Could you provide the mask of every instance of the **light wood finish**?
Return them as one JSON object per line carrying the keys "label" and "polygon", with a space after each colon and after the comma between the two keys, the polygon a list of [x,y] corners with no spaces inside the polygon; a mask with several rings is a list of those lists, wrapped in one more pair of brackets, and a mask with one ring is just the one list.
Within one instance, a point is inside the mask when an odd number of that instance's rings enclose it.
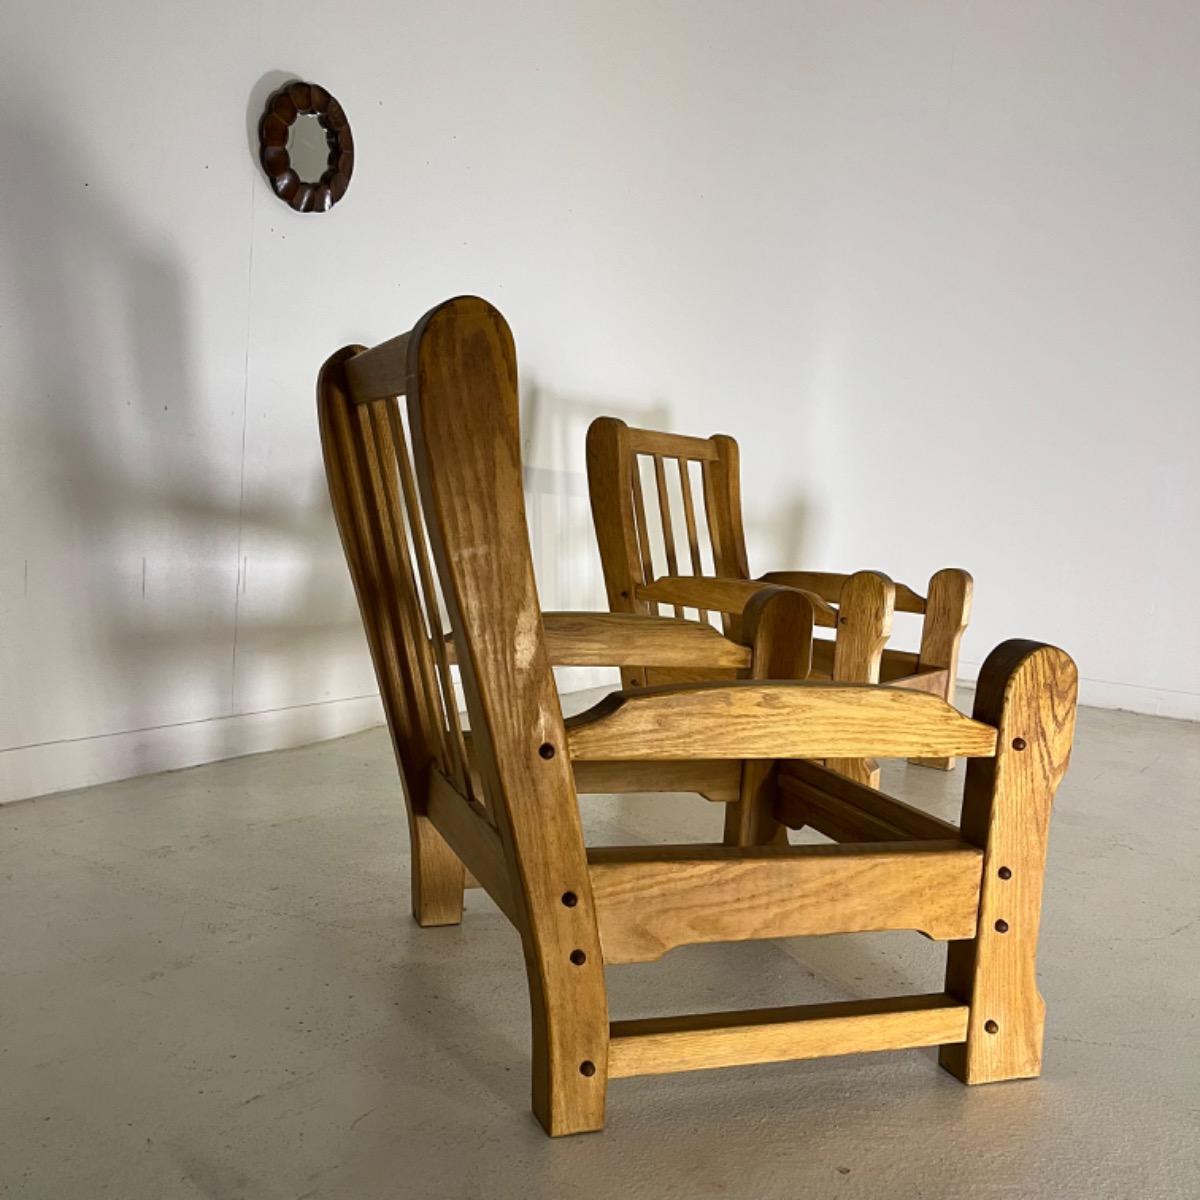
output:
{"label": "light wood finish", "polygon": [[636,428],[625,427],[628,429],[630,450],[635,454],[685,458],[702,462],[716,460],[719,452],[711,440]]}
{"label": "light wood finish", "polygon": [[[659,667],[712,667],[739,670],[750,667],[751,649],[725,638],[711,625],[685,619],[645,616],[640,614],[585,612],[547,612],[542,615],[545,642],[552,665],[626,667],[649,662]],[[449,647],[451,660],[456,661],[452,642]]]}
{"label": "light wood finish", "polygon": [[983,756],[995,753],[995,729],[964,716],[936,697],[900,689],[842,684],[734,681],[612,693],[593,708],[567,720],[571,754],[574,759],[785,758],[904,757],[914,753]]}
{"label": "light wood finish", "polygon": [[[813,600],[816,625],[838,629],[834,663],[815,662],[813,675],[843,682],[878,682],[894,610],[922,615],[922,653],[903,674],[889,670],[882,681],[935,694],[953,703],[958,647],[969,616],[971,580],[965,571],[941,570],[930,580],[927,597],[876,572],[772,571],[751,581],[743,532],[737,442],[721,434],[707,439],[629,427],[615,418],[598,418],[588,432],[588,476],[594,523],[612,611],[656,612],[659,604],[670,604],[678,616],[681,606],[719,612],[726,635],[738,637],[740,615],[755,582],[805,590]],[[693,577],[678,578],[672,520],[665,482],[664,460],[677,460]],[[641,455],[652,458],[666,559],[660,570],[652,560],[639,463]],[[689,463],[700,463],[705,511],[714,565],[713,577],[703,577]],[[871,785],[879,783],[878,763],[847,759],[833,765],[852,778]],[[638,686],[685,681],[676,671],[629,671],[625,682]],[[911,761],[945,769],[953,765],[952,757],[923,755]],[[701,671],[699,677],[720,678]]]}
{"label": "light wood finish", "polygon": [[1013,641],[1000,646],[987,658],[978,677],[974,710],[977,719],[994,724],[1000,732],[996,757],[968,763],[962,814],[962,837],[985,851],[978,932],[974,940],[958,942],[949,948],[946,991],[972,1008],[966,1044],[942,1048],[939,1062],[965,1083],[978,1083],[1039,1075],[1041,1071],[1045,1005],[1036,985],[1036,958],[1049,823],[1053,798],[1068,766],[1074,729],[1078,675],[1072,660],[1059,649],[1030,642]]}
{"label": "light wood finish", "polygon": [[434,770],[431,774],[427,813],[429,819],[463,863],[467,865],[478,886],[483,888],[506,916],[515,923],[518,919],[503,848],[499,835],[483,809],[463,796],[440,771]]}
{"label": "light wood finish", "polygon": [[[740,615],[753,597],[763,590],[764,585],[759,582],[703,576],[660,576],[649,584],[635,585],[634,594],[639,599],[656,603],[679,604],[694,607],[705,605],[720,612]],[[814,609],[814,623],[827,627],[835,627],[837,623],[837,610],[813,593],[803,592]]]}
{"label": "light wood finish", "polygon": [[[956,569],[943,569],[935,574],[930,581],[918,663],[920,671],[942,669],[945,673],[946,684],[941,692],[950,703],[954,702],[960,644],[969,621],[973,599],[973,580],[967,572]],[[954,765],[953,758],[915,758],[917,764],[949,771]]]}
{"label": "light wood finish", "polygon": [[369,350],[359,349],[344,362],[347,391],[354,402],[389,399],[404,395],[407,389],[408,350],[409,334],[404,333]]}
{"label": "light wood finish", "polygon": [[[810,671],[813,618],[813,606],[807,594],[790,589],[764,589],[750,601],[743,612],[742,637],[752,650],[751,677],[759,680],[805,679]],[[746,761],[743,765],[738,803],[726,807],[724,839],[727,845],[751,846],[787,841],[786,832],[776,817],[776,761],[770,758]],[[797,646],[807,647],[810,652],[799,656]]]}
{"label": "light wood finish", "polygon": [[[838,631],[835,646],[833,678],[836,682],[879,683],[881,658],[892,628],[896,588],[890,579],[878,572],[863,571],[854,574],[843,585],[839,599]],[[871,787],[877,787],[880,775],[878,763],[873,759],[830,758],[827,766]]]}
{"label": "light wood finish", "polygon": [[[464,867],[425,814],[430,774],[436,764],[449,770],[445,720],[436,710],[430,653],[417,611],[412,579],[397,579],[398,560],[383,549],[388,533],[400,515],[379,509],[381,489],[373,486],[370,465],[377,452],[375,436],[364,434],[363,414],[370,425],[372,413],[354,403],[345,382],[344,365],[360,351],[352,345],[332,356],[322,369],[318,383],[318,415],[331,502],[357,598],[404,789],[411,844],[411,904],[415,919],[424,927],[457,923],[461,920]],[[390,491],[383,495],[385,509],[394,496]]]}
{"label": "light wood finish", "polygon": [[741,790],[742,763],[736,760],[713,760],[691,759],[671,762],[639,761],[577,761],[573,764],[577,794],[678,793],[695,792],[714,802],[737,801]]}
{"label": "light wood finish", "polygon": [[[681,457],[676,459],[679,477],[689,552],[689,559],[693,576],[698,577],[703,575],[703,567],[692,487],[692,483],[689,472],[689,460]],[[702,621],[708,621],[708,612],[702,607],[699,611],[699,616]]]}
{"label": "light wood finish", "polygon": [[[740,793],[742,766],[739,760],[721,760],[691,759],[671,761],[600,761],[572,762],[577,794],[680,793],[696,793],[711,801],[727,803],[738,799]],[[472,745],[471,735],[467,731],[464,736],[470,757]],[[475,796],[482,796],[482,784],[475,778]]]}
{"label": "light wood finish", "polygon": [[[544,642],[524,511],[514,347],[504,319],[485,302],[469,299],[450,302],[427,314],[414,330],[415,354],[410,353],[409,415],[421,491],[463,678],[475,760],[508,862],[531,996],[534,1112],[550,1134],[599,1129],[604,1118],[608,1015],[599,939],[562,716]],[[568,890],[578,898],[571,908],[560,902]],[[594,1063],[595,1076],[580,1073],[583,1062]]]}
{"label": "light wood finish", "polygon": [[942,994],[825,1003],[738,1012],[724,1012],[612,1022],[609,1067],[610,1078],[660,1074],[937,1045],[965,1039],[969,1008]]}
{"label": "light wood finish", "polygon": [[[728,655],[732,642],[689,622],[654,619],[634,585],[647,583],[635,488],[623,488],[632,574],[612,617],[598,623],[567,613],[560,648],[586,655],[625,653],[611,631],[628,628],[639,657],[622,675],[658,670],[736,671],[752,678],[620,692],[567,726],[551,672],[549,621],[538,604],[523,506],[515,349],[504,318],[482,300],[462,297],[432,309],[407,338],[348,374],[357,346],[329,358],[319,381],[319,412],[330,491],[401,771],[412,836],[414,914],[423,925],[459,920],[467,866],[520,933],[531,1002],[533,1109],[548,1132],[562,1135],[601,1127],[609,1076],[938,1043],[946,1066],[971,1082],[1036,1070],[1042,1029],[1033,963],[1050,796],[1066,765],[1074,707],[1074,667],[1061,651],[1029,643],[1005,643],[984,664],[974,720],[957,713],[940,697],[899,686],[789,681],[812,670],[812,600],[800,590],[765,585],[726,618],[743,666],[655,667],[639,655],[674,656],[688,638],[707,654]],[[610,1024],[603,963],[650,960],[684,943],[910,928],[950,942],[946,996]],[[729,845],[585,848],[577,792],[691,789],[730,806]],[[963,831],[811,761],[876,755],[975,755],[968,770]],[[745,580],[735,444],[717,437],[701,463],[707,517],[719,501],[727,516],[716,534],[718,575]],[[623,454],[680,455],[613,422],[588,447]],[[443,595],[472,733],[458,737],[439,592]],[[839,845],[783,845],[781,824],[804,822],[844,839]],[[354,395],[351,376],[368,391],[405,387],[407,426],[397,399]],[[892,685],[916,677],[892,660]],[[918,674],[950,669],[916,664]]]}
{"label": "light wood finish", "polygon": [[789,828],[810,827],[840,842],[869,842],[958,839],[958,828],[906,803],[813,762],[800,760],[780,764],[775,812],[778,819]]}
{"label": "light wood finish", "polygon": [[[678,575],[678,566],[677,551],[664,465],[662,456],[656,453],[652,457],[664,551],[669,575]],[[682,607],[674,605],[674,616],[680,617],[684,616]]]}
{"label": "light wood finish", "polygon": [[[845,586],[855,576],[851,574],[824,572],[798,571],[771,571],[759,577],[761,581],[781,586],[790,586],[814,592],[833,604],[840,604]],[[895,610],[908,613],[922,614],[926,613],[926,599],[906,585],[898,583],[893,585],[895,590]]]}
{"label": "light wood finish", "polygon": [[[633,488],[630,476],[633,453],[630,446],[631,432],[624,422],[610,418],[599,418],[591,424],[587,433],[586,452],[590,502],[601,558],[606,568],[604,573],[609,609],[614,612],[648,612],[647,608],[635,595],[635,587],[643,582],[642,559],[638,540]],[[618,478],[630,480],[630,486],[615,486]]]}
{"label": "light wood finish", "polygon": [[676,946],[699,943],[915,928],[938,940],[961,939],[975,934],[982,851],[958,841],[908,843],[735,847],[698,845],[594,848],[589,851],[592,888],[607,963],[652,962]]}
{"label": "light wood finish", "polygon": [[[948,688],[952,686],[948,670],[919,668],[916,672],[893,681],[885,681],[888,685],[912,691],[920,691],[941,697]],[[922,762],[921,765],[929,765]]]}

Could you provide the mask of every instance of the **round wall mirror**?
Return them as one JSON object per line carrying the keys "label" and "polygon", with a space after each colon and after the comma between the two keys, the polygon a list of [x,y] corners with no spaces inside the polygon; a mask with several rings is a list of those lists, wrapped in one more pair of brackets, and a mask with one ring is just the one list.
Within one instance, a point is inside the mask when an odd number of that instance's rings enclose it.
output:
{"label": "round wall mirror", "polygon": [[353,169],[354,148],[349,123],[340,104],[320,85],[302,81],[292,81],[269,97],[259,126],[260,160],[276,194],[295,210],[301,212],[323,212],[333,207],[346,192]]}

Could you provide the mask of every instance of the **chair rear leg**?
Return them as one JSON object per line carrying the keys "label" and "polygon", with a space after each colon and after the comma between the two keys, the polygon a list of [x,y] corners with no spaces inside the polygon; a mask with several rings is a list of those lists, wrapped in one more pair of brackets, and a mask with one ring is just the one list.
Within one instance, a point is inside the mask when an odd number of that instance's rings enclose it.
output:
{"label": "chair rear leg", "polygon": [[[887,576],[875,571],[861,571],[849,577],[838,600],[838,626],[835,647],[833,678],[837,682],[878,683],[882,654],[892,629],[896,587]],[[871,787],[878,787],[880,775],[878,762],[873,759],[830,759],[825,765],[852,779]]]}
{"label": "chair rear leg", "polygon": [[[956,679],[960,644],[970,618],[973,592],[973,579],[965,570],[947,568],[936,572],[929,582],[918,663],[919,667],[945,668],[947,672],[946,688],[943,694],[948,703],[954,704]],[[955,759],[946,757],[917,758],[908,760],[914,764],[947,771],[954,769]]]}
{"label": "chair rear leg", "polygon": [[985,850],[978,925],[975,939],[949,944],[945,991],[970,1006],[967,1042],[940,1047],[939,1063],[959,1079],[970,1084],[1036,1076],[1041,1069],[1045,1006],[1036,983],[1036,956],[1049,818],[1054,793],[1067,767],[1075,718],[1076,670],[1070,658],[1057,648],[1013,640],[1002,645],[988,657],[979,679],[974,716],[999,728],[996,758],[969,760],[962,813],[962,837]]}
{"label": "chair rear leg", "polygon": [[411,905],[414,918],[421,927],[435,927],[460,924],[462,919],[466,869],[428,818],[414,813],[409,820],[411,856]]}

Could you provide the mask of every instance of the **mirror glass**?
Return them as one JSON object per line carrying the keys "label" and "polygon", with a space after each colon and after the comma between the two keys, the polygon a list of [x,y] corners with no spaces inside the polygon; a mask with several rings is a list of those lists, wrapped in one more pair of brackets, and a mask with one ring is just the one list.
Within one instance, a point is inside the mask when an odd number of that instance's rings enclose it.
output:
{"label": "mirror glass", "polygon": [[286,147],[290,158],[292,168],[302,181],[312,183],[319,181],[329,165],[330,148],[325,131],[315,114],[299,114],[290,128]]}

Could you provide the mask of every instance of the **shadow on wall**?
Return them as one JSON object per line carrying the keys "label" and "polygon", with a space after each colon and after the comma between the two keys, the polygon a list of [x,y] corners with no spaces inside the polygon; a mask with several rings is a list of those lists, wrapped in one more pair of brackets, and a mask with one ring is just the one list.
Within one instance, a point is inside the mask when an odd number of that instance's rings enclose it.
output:
{"label": "shadow on wall", "polygon": [[[106,189],[91,153],[72,130],[1,117],[7,156],[22,167],[6,175],[3,214],[11,353],[8,378],[26,383],[7,392],[5,471],[12,492],[6,515],[10,554],[25,566],[17,603],[7,604],[3,673],[17,681],[18,711],[1,710],[0,750],[229,715],[237,712],[236,638],[251,636],[273,660],[281,696],[312,674],[312,641],[358,625],[347,579],[320,571],[316,545],[336,544],[322,476],[308,479],[302,505],[243,504],[241,496],[246,355],[244,342],[227,335],[217,352],[196,342],[196,329],[245,327],[246,277],[243,262],[237,299],[241,316],[190,311],[188,269],[161,234],[147,233]],[[242,534],[255,526],[310,566],[306,579],[292,576],[286,607],[255,628],[239,612],[247,584],[240,553]],[[216,724],[211,758],[226,750]],[[296,637],[305,638],[306,654],[294,653]]]}

